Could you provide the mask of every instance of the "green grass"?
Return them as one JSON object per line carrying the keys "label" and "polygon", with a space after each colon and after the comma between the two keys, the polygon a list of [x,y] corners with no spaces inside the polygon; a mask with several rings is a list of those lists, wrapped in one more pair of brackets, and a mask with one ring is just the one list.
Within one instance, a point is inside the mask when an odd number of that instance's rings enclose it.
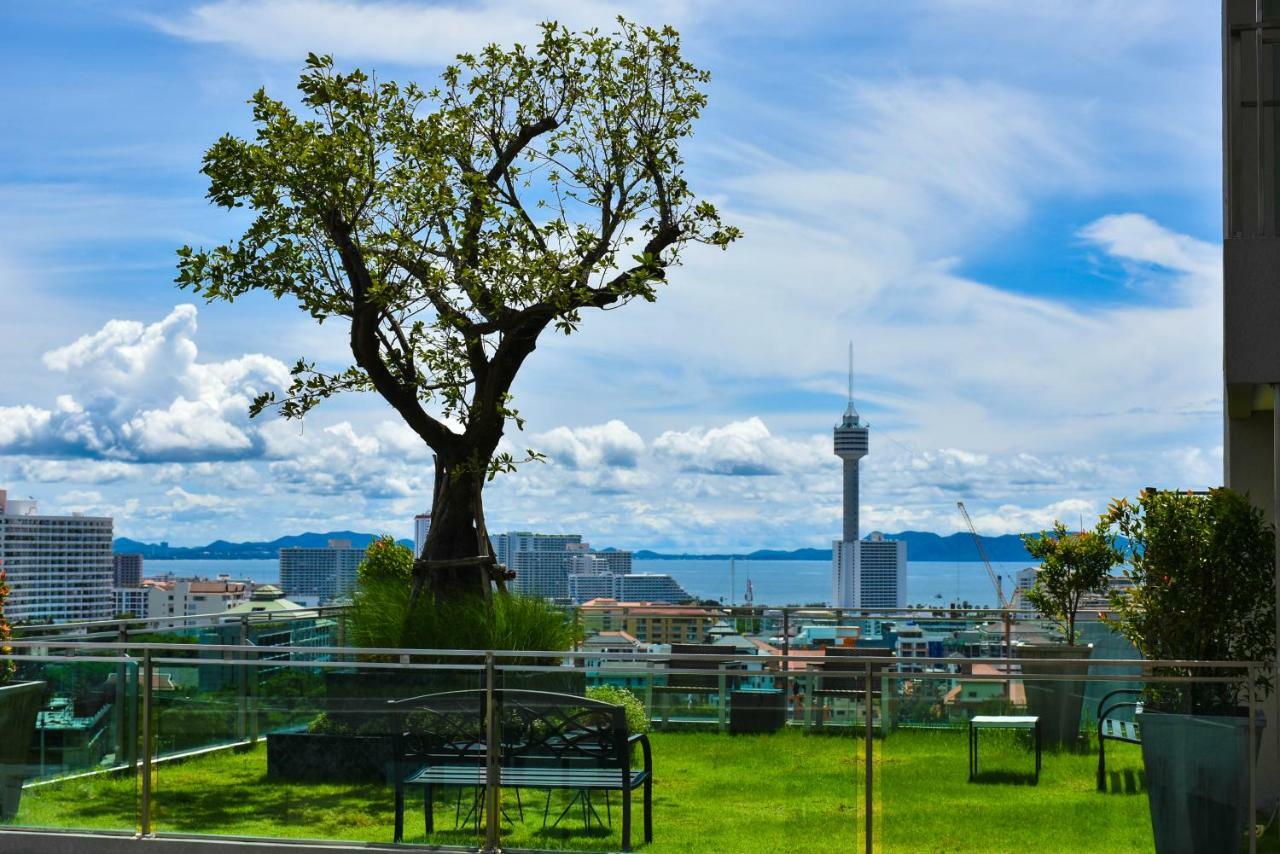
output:
{"label": "green grass", "polygon": [[[1021,742],[983,737],[982,780],[968,783],[965,735],[958,731],[899,731],[874,744],[873,817],[883,852],[1139,852],[1153,849],[1138,749],[1121,744],[1108,759],[1113,772],[1107,794],[1095,792],[1095,753],[1046,753],[1039,785],[1030,785],[1031,754]],[[732,737],[706,733],[653,733],[655,764],[654,844],[642,847],[640,798],[633,802],[633,843],[650,852],[812,852],[856,849],[864,822],[864,776],[861,741],[848,737],[787,731],[776,735]],[[390,842],[393,819],[391,791],[379,785],[282,784],[265,778],[265,748],[222,753],[158,767],[154,795],[157,832]],[[133,830],[137,797],[134,779],[99,776],[27,790],[17,822],[25,826]],[[620,846],[617,794],[613,796],[613,829],[585,828],[577,811],[552,830],[542,830],[543,794],[524,792],[525,818],[504,824],[504,846],[615,851]],[[476,844],[475,832],[454,829],[455,792],[438,797],[434,843]],[[410,796],[406,819],[406,841],[424,842],[420,799]],[[509,815],[516,820],[514,793],[504,792]]]}

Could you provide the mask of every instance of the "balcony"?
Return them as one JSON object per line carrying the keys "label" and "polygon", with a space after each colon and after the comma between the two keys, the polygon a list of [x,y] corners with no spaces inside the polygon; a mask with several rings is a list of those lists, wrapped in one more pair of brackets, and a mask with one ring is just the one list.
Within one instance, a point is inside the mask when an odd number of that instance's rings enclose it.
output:
{"label": "balcony", "polygon": [[[731,646],[634,653],[600,649],[569,652],[357,649],[341,645],[341,610],[223,623],[219,617],[100,623],[29,630],[13,644],[20,680],[41,680],[46,710],[56,696],[67,714],[42,713],[24,762],[3,769],[24,775],[19,810],[0,826],[0,848],[55,852],[92,835],[97,850],[133,850],[145,837],[201,845],[285,840],[296,846],[392,846],[394,837],[393,743],[406,721],[389,713],[389,701],[456,690],[534,690],[576,694],[598,685],[628,685],[650,725],[654,775],[653,842],[632,841],[639,851],[1010,851],[1135,852],[1155,850],[1142,747],[1109,739],[1104,772],[1099,776],[1097,709],[1108,692],[1161,685],[1175,691],[1256,677],[1259,665],[1137,661],[1097,630],[1094,658],[1061,662],[1053,675],[1006,654],[1005,641],[1038,629],[1031,614],[913,612],[871,617],[851,612],[754,608],[718,612],[752,637],[769,639],[749,652]],[[503,787],[497,819],[488,822],[479,788],[438,789],[433,796],[435,831],[426,834],[421,790],[409,794],[403,849],[620,851],[619,794]],[[803,625],[868,623],[908,623],[934,636],[952,636],[972,653],[899,658],[871,646],[793,647]],[[1026,715],[1054,689],[1080,702],[1080,720],[1060,743],[1044,728],[1037,777],[1033,733],[1010,729],[979,730],[977,768],[970,766],[970,720],[979,715]],[[1274,850],[1274,839],[1241,836],[1239,851]],[[1241,784],[1257,804],[1256,761]],[[494,734],[497,751],[517,750]]]}

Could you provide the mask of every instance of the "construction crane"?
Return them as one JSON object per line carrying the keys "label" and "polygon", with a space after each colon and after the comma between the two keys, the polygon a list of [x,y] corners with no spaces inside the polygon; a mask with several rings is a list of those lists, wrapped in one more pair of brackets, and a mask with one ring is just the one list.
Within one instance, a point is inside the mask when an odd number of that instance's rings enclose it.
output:
{"label": "construction crane", "polygon": [[962,501],[957,501],[957,506],[962,515],[975,543],[978,552],[993,586],[1001,609],[1009,608],[1009,603],[1004,595],[1000,578],[994,570],[983,545],[980,537]]}

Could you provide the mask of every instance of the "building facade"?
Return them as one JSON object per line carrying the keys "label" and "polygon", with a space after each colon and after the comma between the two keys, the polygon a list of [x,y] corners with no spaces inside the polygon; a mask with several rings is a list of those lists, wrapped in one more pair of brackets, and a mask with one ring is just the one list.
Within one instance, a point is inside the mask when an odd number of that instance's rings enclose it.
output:
{"label": "building facade", "polygon": [[584,631],[588,634],[610,631],[623,631],[641,643],[654,644],[677,644],[702,643],[709,634],[715,620],[713,615],[705,609],[694,607],[655,606],[651,603],[601,598],[584,603],[581,612],[581,620]]}
{"label": "building facade", "polygon": [[417,514],[414,518],[414,557],[416,558],[421,556],[423,552],[431,525],[431,516],[428,512],[421,514]]}
{"label": "building facade", "polygon": [[5,611],[11,622],[58,622],[107,619],[113,617],[113,521],[110,517],[68,516],[40,516],[35,500],[10,500],[4,490],[0,490],[0,566],[7,574],[11,595]]}
{"label": "building facade", "polygon": [[117,553],[113,555],[113,582],[116,587],[136,586],[141,583],[143,576],[143,555],[130,553],[124,554]]}
{"label": "building facade", "polygon": [[349,540],[330,540],[325,548],[288,547],[279,550],[280,583],[285,597],[312,598],[325,602],[347,597],[354,591],[357,567],[366,555],[366,550],[352,547]]}
{"label": "building facade", "polygon": [[165,578],[144,580],[138,587],[123,587],[115,589],[115,610],[117,614],[129,614],[141,619],[194,616],[224,613],[249,599],[250,585],[243,581]]}
{"label": "building facade", "polygon": [[834,429],[834,453],[843,460],[843,522],[841,539],[833,541],[832,588],[832,605],[846,608],[905,608],[907,550],[905,542],[889,540],[877,531],[864,541],[859,538],[859,461],[869,453],[869,426],[862,423],[854,405],[852,390],[852,357],[851,353],[848,404],[840,423]]}
{"label": "building facade", "polygon": [[580,604],[599,598],[672,604],[688,602],[694,598],[678,584],[672,576],[664,574],[646,573],[617,574],[606,571],[590,572],[571,572],[568,576],[568,597],[573,604]]}

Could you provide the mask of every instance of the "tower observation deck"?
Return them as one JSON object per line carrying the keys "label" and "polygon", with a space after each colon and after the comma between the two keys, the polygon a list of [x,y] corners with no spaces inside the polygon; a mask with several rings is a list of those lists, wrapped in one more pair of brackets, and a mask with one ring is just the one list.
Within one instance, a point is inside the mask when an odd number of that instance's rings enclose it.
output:
{"label": "tower observation deck", "polygon": [[853,401],[852,347],[850,347],[849,391],[847,407],[841,421],[834,429],[834,453],[843,460],[843,530],[842,541],[855,543],[859,538],[859,461],[869,453],[869,431],[867,426],[861,423]]}

